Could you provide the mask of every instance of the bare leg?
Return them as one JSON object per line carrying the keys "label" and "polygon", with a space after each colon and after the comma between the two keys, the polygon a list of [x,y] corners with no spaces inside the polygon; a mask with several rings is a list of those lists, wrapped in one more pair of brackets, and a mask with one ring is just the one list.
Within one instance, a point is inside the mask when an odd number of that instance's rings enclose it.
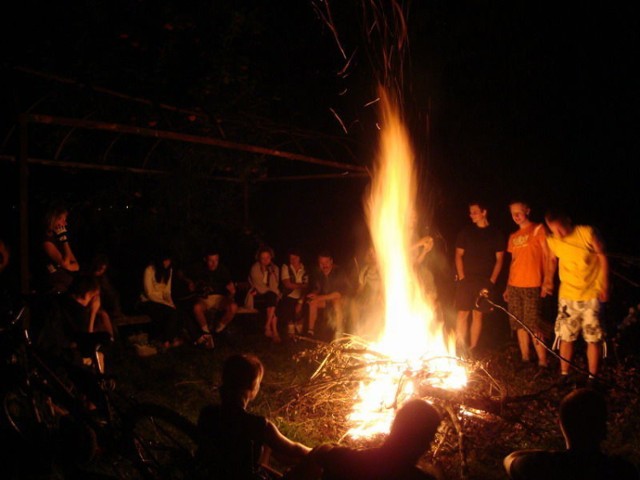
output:
{"label": "bare leg", "polygon": [[456,324],[456,344],[458,348],[466,348],[467,344],[468,321],[469,311],[458,311],[457,315]]}
{"label": "bare leg", "polygon": [[594,376],[597,375],[600,359],[602,355],[602,342],[587,342],[587,357],[589,369],[589,373]]}
{"label": "bare leg", "polygon": [[478,343],[480,336],[482,328],[482,322],[483,316],[482,312],[474,310],[472,313],[472,321],[470,331],[470,348],[472,349],[476,347]]}
{"label": "bare leg", "polygon": [[314,332],[315,324],[317,319],[319,306],[319,302],[315,300],[311,300],[308,305],[309,305],[308,328],[309,332]]}
{"label": "bare leg", "polygon": [[568,374],[570,366],[569,362],[571,361],[573,356],[574,350],[574,342],[570,342],[560,341],[560,356],[567,360],[561,360],[560,364],[561,368],[561,374]]}
{"label": "bare leg", "polygon": [[538,331],[537,336],[541,339],[539,340],[533,337],[533,344],[538,357],[538,365],[542,367],[548,367],[547,353],[547,349],[543,343],[543,338]]}
{"label": "bare leg", "polygon": [[206,317],[206,305],[202,302],[199,301],[194,304],[193,308],[193,312],[196,322],[200,327],[204,331],[208,331],[208,325]]}
{"label": "bare leg", "polygon": [[212,338],[209,328],[206,316],[206,306],[204,302],[198,301],[193,307],[194,317],[201,330],[202,334],[196,339],[196,343],[200,345],[204,345],[210,349],[214,348],[213,336]]}
{"label": "bare leg", "polygon": [[516,331],[518,342],[520,348],[522,360],[526,362],[530,361],[530,336],[527,331],[522,328],[520,328]]}
{"label": "bare leg", "polygon": [[233,302],[226,305],[225,312],[220,320],[218,325],[216,329],[217,332],[221,332],[232,320],[237,312],[238,306],[235,302]]}
{"label": "bare leg", "polygon": [[277,307],[273,306],[271,307],[267,307],[266,312],[267,317],[265,327],[265,335],[270,338],[277,342],[280,341],[279,333],[277,327],[277,318],[275,312]]}

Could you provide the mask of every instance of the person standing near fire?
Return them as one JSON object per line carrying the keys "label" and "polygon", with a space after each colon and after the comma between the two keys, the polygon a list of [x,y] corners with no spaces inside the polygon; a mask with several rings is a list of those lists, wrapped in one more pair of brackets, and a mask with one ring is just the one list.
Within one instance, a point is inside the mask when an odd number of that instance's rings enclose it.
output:
{"label": "person standing near fire", "polygon": [[522,361],[527,365],[531,360],[530,346],[532,341],[538,360],[538,366],[543,367],[548,367],[547,352],[544,342],[544,335],[541,329],[542,319],[542,297],[547,296],[547,289],[543,290],[542,286],[546,279],[546,262],[548,261],[549,251],[546,240],[546,230],[542,224],[533,222],[529,219],[530,211],[529,203],[519,200],[514,200],[509,205],[511,216],[518,229],[509,236],[507,250],[511,255],[507,287],[503,294],[503,298],[508,304],[508,311],[520,321],[510,318],[511,328],[516,334]]}
{"label": "person standing near fire", "polygon": [[[500,230],[489,224],[487,206],[479,201],[473,201],[468,204],[470,220],[474,223],[460,230],[455,243],[455,264],[457,276],[455,299],[455,306],[457,310],[456,325],[456,341],[458,353],[462,353],[472,355],[477,347],[482,329],[483,313],[488,310],[478,299],[483,289],[492,290],[502,269],[504,259],[505,241],[504,236]],[[471,324],[469,327],[469,318],[470,312],[472,317]]]}
{"label": "person standing near fire", "polygon": [[550,251],[547,277],[542,289],[549,295],[553,292],[553,280],[557,269],[560,282],[558,294],[558,314],[556,319],[554,348],[559,348],[561,359],[561,374],[564,379],[568,378],[575,342],[581,332],[587,346],[586,352],[590,381],[597,375],[601,358],[603,354],[604,332],[600,322],[602,303],[609,301],[609,266],[604,243],[599,233],[594,227],[586,225],[574,225],[567,213],[557,210],[549,210],[544,217],[551,234],[546,238]]}

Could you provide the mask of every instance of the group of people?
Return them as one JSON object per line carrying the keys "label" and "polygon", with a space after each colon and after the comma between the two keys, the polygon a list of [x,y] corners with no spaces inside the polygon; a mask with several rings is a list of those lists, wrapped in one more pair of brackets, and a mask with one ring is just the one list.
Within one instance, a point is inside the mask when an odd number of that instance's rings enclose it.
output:
{"label": "group of people", "polygon": [[[367,448],[355,448],[326,443],[311,447],[285,437],[270,419],[250,412],[248,407],[258,394],[265,370],[259,358],[252,354],[234,354],[226,358],[223,367],[219,401],[203,406],[197,421],[200,441],[196,455],[200,478],[255,480],[283,479],[288,480],[410,480],[443,478],[439,469],[431,463],[419,460],[430,450],[443,419],[439,408],[425,400],[415,397],[398,406],[390,431],[380,446]],[[600,447],[607,434],[607,402],[602,393],[592,388],[579,388],[566,395],[559,406],[559,425],[567,448],[563,450],[516,450],[504,458],[504,468],[509,478],[522,480],[531,479],[604,479],[637,480],[640,476],[635,465],[622,457],[605,454]],[[271,458],[275,458],[281,467],[278,471],[272,467]]]}
{"label": "group of people", "polygon": [[[508,304],[509,320],[518,342],[523,362],[530,362],[536,356],[539,367],[547,367],[549,348],[544,334],[541,299],[554,295],[556,271],[559,275],[554,348],[559,350],[561,375],[569,375],[576,341],[581,334],[586,342],[589,375],[596,378],[603,353],[605,332],[601,324],[601,305],[609,296],[609,269],[604,243],[596,228],[586,225],[574,225],[566,213],[549,210],[543,223],[532,222],[530,206],[523,200],[515,200],[508,205],[517,229],[506,238],[500,230],[489,222],[487,206],[478,200],[468,204],[471,223],[461,230],[455,241],[454,263],[456,276],[454,307],[456,311],[455,328],[460,355],[474,355],[482,330],[483,315],[491,309],[496,296],[495,287],[508,257],[508,280],[502,297]],[[138,308],[153,319],[154,333],[164,348],[179,346],[187,339],[206,348],[214,348],[214,334],[222,332],[237,314],[239,302],[263,312],[265,337],[279,343],[283,323],[288,334],[315,336],[320,315],[334,336],[344,333],[348,319],[353,324],[380,314],[382,302],[381,280],[374,249],[370,248],[363,266],[352,275],[335,264],[331,253],[324,251],[317,254],[317,264],[310,271],[304,264],[300,250],[292,248],[281,265],[274,264],[274,250],[264,244],[258,250],[248,273],[246,295],[239,300],[237,284],[228,269],[220,260],[220,251],[211,247],[194,267],[175,270],[171,253],[160,251],[144,270]],[[116,333],[113,318],[122,315],[118,294],[109,282],[107,257],[98,256],[89,268],[81,269],[72,247],[67,227],[68,211],[63,207],[53,207],[46,215],[42,251],[47,290],[55,293],[67,292],[75,276],[89,275],[97,281],[100,293],[84,323],[91,332],[105,332],[112,341]],[[415,256],[417,265],[429,250],[422,238]]]}
{"label": "group of people", "polygon": [[516,200],[509,204],[511,216],[518,228],[505,240],[501,231],[489,223],[487,205],[476,201],[469,203],[469,215],[473,224],[463,229],[457,237],[455,247],[455,264],[457,276],[455,303],[457,309],[456,332],[459,350],[472,356],[477,347],[482,329],[483,314],[492,309],[495,301],[495,286],[505,263],[506,253],[510,254],[507,285],[502,297],[507,302],[511,329],[515,331],[523,363],[529,363],[533,358],[531,344],[536,354],[538,365],[543,368],[548,367],[548,353],[554,351],[546,345],[542,314],[542,299],[554,295],[557,271],[559,280],[553,349],[559,349],[561,376],[568,378],[572,365],[575,343],[580,335],[585,339],[589,378],[593,381],[597,376],[604,349],[605,333],[602,323],[601,305],[609,299],[609,268],[603,240],[597,229],[587,225],[574,225],[569,215],[562,211],[550,210],[545,213],[544,224],[533,222],[530,217],[530,207],[526,201]]}

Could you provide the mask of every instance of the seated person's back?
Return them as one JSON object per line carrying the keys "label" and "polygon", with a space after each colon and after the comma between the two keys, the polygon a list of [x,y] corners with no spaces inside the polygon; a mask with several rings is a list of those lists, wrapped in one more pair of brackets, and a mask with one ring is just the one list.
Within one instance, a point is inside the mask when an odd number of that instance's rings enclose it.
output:
{"label": "seated person's back", "polygon": [[606,455],[601,449],[600,444],[607,436],[607,409],[605,397],[597,391],[587,388],[580,388],[566,395],[560,405],[560,425],[567,448],[561,451],[545,450],[517,450],[508,455],[504,460],[504,468],[511,479],[580,480],[612,479],[623,480],[636,480],[640,478],[637,470],[633,464],[620,457]]}

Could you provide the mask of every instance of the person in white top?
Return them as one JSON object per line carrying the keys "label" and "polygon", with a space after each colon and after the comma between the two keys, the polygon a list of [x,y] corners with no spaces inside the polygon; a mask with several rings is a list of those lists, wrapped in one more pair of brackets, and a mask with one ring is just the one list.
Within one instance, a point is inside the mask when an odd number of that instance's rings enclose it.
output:
{"label": "person in white top", "polygon": [[280,271],[280,277],[283,296],[278,305],[279,316],[287,323],[287,333],[290,338],[294,337],[296,333],[302,333],[303,326],[302,313],[303,315],[304,298],[309,282],[307,273],[301,259],[301,255],[298,249],[294,248],[289,250],[288,255],[288,262],[282,265]]}
{"label": "person in white top", "polygon": [[183,344],[182,331],[183,322],[179,310],[177,310],[172,298],[171,287],[173,272],[171,255],[167,253],[160,253],[155,260],[146,267],[143,277],[143,291],[140,297],[140,310],[151,317],[153,326],[153,334],[164,348],[176,347]]}
{"label": "person in white top", "polygon": [[256,261],[251,267],[248,280],[251,287],[247,295],[245,303],[247,307],[252,307],[266,310],[265,336],[271,339],[275,342],[280,342],[280,338],[277,325],[276,307],[281,296],[279,288],[279,274],[278,269],[272,262],[274,255],[273,250],[267,246],[261,246],[256,253]]}

